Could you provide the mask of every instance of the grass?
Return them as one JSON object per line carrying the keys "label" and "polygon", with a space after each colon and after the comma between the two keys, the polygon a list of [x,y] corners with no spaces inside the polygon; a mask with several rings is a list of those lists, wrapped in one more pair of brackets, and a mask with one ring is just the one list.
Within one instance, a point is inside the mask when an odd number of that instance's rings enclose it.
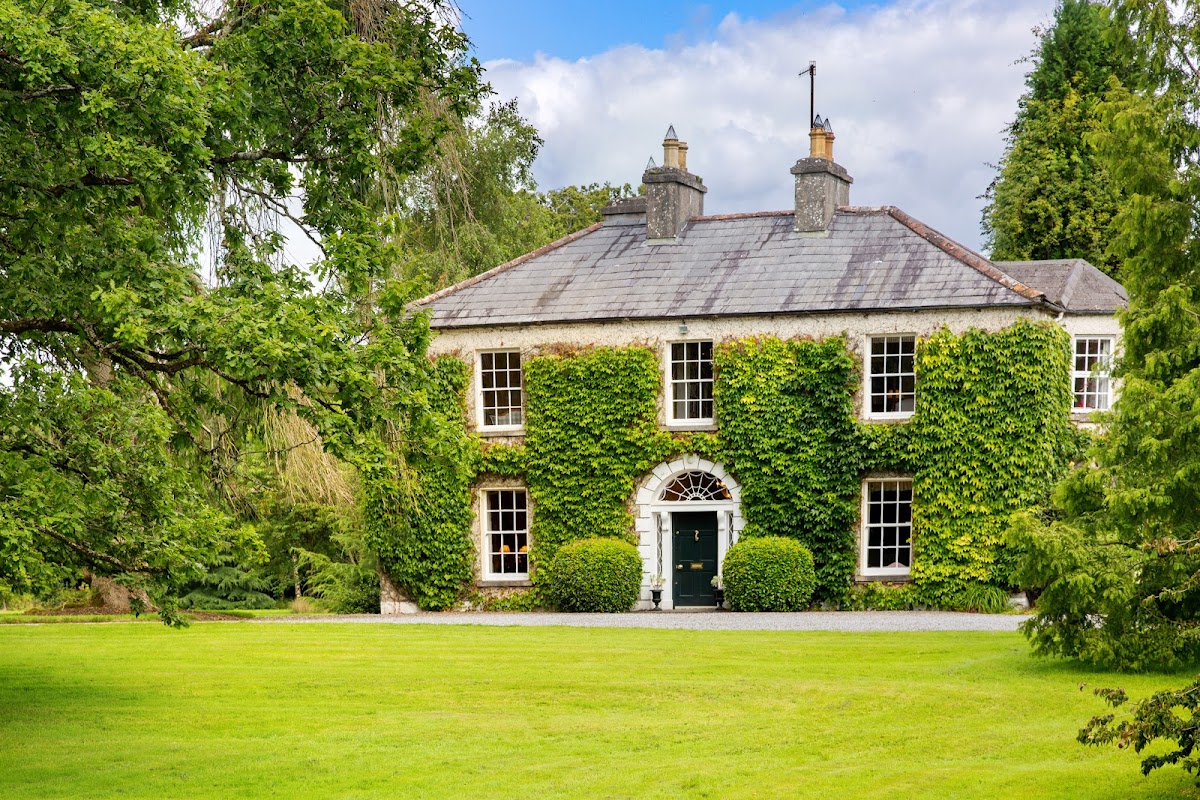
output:
{"label": "grass", "polygon": [[776,798],[875,797],[1124,799],[1186,796],[1190,781],[1177,769],[1142,778],[1132,752],[1082,747],[1072,740],[1082,721],[1104,709],[1089,687],[1121,684],[1135,697],[1184,681],[1181,676],[1116,676],[1034,659],[1016,634],[958,633],[857,634],[381,625],[200,623],[180,632],[153,625],[61,625],[0,627],[0,791],[5,798],[486,798]]}
{"label": "grass", "polygon": [[[150,622],[161,624],[161,617],[155,612],[146,613],[136,616],[132,614],[28,614],[23,611],[0,611],[0,625],[27,625],[110,622]],[[290,608],[281,609],[232,609],[207,612],[246,619],[295,615],[300,612]],[[182,616],[190,621],[196,621],[196,615],[188,611],[183,611]],[[319,609],[303,612],[309,615],[316,615],[330,613]]]}

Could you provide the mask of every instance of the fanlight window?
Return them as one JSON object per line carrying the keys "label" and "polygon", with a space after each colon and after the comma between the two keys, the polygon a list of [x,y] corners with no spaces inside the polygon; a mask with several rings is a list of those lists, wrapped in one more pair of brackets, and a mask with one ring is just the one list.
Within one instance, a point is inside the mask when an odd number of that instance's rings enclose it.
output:
{"label": "fanlight window", "polygon": [[732,496],[724,483],[709,473],[698,471],[692,471],[681,474],[671,481],[664,489],[662,499],[666,501],[697,501],[730,500]]}

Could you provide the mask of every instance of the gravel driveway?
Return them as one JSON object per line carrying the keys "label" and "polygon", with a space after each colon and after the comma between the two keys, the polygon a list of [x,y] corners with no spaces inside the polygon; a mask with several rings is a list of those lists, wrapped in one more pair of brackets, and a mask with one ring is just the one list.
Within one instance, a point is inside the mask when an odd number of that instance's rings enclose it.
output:
{"label": "gravel driveway", "polygon": [[459,612],[425,613],[398,616],[354,615],[286,616],[257,618],[253,622],[263,624],[295,624],[318,623],[350,624],[536,626],[607,627],[703,630],[835,631],[848,632],[941,631],[1014,631],[1030,616],[1013,614],[996,615],[929,611],[756,613],[704,611],[632,612],[622,614],[508,613]]}

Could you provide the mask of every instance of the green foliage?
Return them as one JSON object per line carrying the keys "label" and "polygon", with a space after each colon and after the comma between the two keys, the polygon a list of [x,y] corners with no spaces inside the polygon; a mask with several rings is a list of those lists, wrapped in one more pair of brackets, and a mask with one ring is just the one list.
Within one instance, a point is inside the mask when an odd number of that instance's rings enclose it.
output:
{"label": "green foliage", "polygon": [[1010,609],[1010,594],[1004,587],[975,582],[959,586],[942,607],[948,610],[991,614],[1002,613]]}
{"label": "green foliage", "polygon": [[866,470],[904,470],[913,472],[919,522],[917,584],[896,602],[991,610],[1006,608],[1010,566],[1000,546],[1010,513],[1045,503],[1051,485],[1080,446],[1069,420],[1069,339],[1057,326],[1020,322],[998,333],[937,334],[919,347],[920,394],[917,415],[908,425],[863,424],[854,418],[853,397],[860,378],[844,339],[782,341],[768,337],[722,344],[717,349],[714,397],[720,432],[674,436],[658,428],[659,360],[647,347],[568,349],[529,357],[523,362],[526,397],[525,438],[520,444],[483,443],[466,436],[464,409],[468,367],[454,358],[440,359],[436,408],[443,445],[436,460],[409,454],[414,488],[368,479],[371,541],[394,580],[425,607],[451,608],[471,578],[471,486],[483,474],[524,479],[532,499],[531,576],[536,587],[545,585],[556,551],[582,534],[627,538],[632,527],[629,503],[637,481],[656,465],[686,452],[723,462],[739,482],[747,540],[764,531],[793,538],[814,554],[817,602],[854,603],[847,595],[854,575],[861,478]]}
{"label": "green foliage", "polygon": [[134,400],[141,390],[134,381],[121,378],[111,382],[108,389],[93,388],[79,375],[67,375],[27,362],[16,364],[10,385],[0,392],[0,585],[11,591],[45,593],[85,568],[119,578],[126,584],[146,589],[155,602],[170,611],[169,599],[192,581],[205,577],[205,562],[217,552],[249,553],[251,532],[235,526],[231,520],[208,505],[198,481],[171,453],[172,422],[160,408]]}
{"label": "green foliage", "polygon": [[930,605],[953,606],[959,593],[973,584],[1007,585],[1012,568],[1001,547],[1011,514],[1044,504],[1055,481],[1061,477],[1077,441],[1069,420],[1070,404],[1070,338],[1059,326],[1021,321],[993,334],[972,329],[961,336],[942,330],[919,344],[916,360],[918,410],[905,433],[908,460],[913,468],[913,528],[915,532],[912,574]]}
{"label": "green foliage", "polygon": [[[0,361],[38,361],[77,401],[55,391],[61,409],[97,404],[112,422],[110,434],[85,419],[76,449],[33,439],[42,404],[19,385],[0,385],[4,571],[3,582],[24,585],[79,566],[160,592],[169,614],[169,596],[215,558],[225,520],[214,507],[232,481],[247,477],[238,464],[264,409],[293,410],[314,426],[327,449],[370,470],[383,458],[382,432],[400,418],[421,425],[428,323],[404,313],[408,289],[390,277],[396,256],[378,219],[389,211],[394,185],[419,169],[451,115],[467,112],[482,93],[479,64],[466,56],[467,42],[441,2],[282,0],[268,4],[115,2],[0,0],[0,240]],[[314,264],[296,264],[286,248],[282,216],[290,216],[320,252]],[[203,242],[212,240],[210,263],[196,263]],[[189,479],[211,491],[205,499]]]}
{"label": "green foliage", "polygon": [[[641,346],[622,349],[600,348],[530,358],[523,367],[527,395],[525,450],[526,479],[534,507],[531,536],[531,562],[548,565],[560,546],[579,538],[581,532],[600,537],[627,537],[633,525],[627,505],[637,479],[660,461],[673,446],[670,437],[658,431],[656,400],[661,383],[658,360],[654,352]],[[535,570],[533,582],[541,580]]]}
{"label": "green foliage", "polygon": [[1128,195],[1114,222],[1112,246],[1131,300],[1122,316],[1124,355],[1116,366],[1122,393],[1087,462],[1056,489],[1054,518],[1027,520],[1017,531],[1031,555],[1021,566],[1027,578],[1044,584],[1037,617],[1026,629],[1037,653],[1074,657],[1118,670],[1175,669],[1200,658],[1200,548],[1196,533],[1196,508],[1200,506],[1200,436],[1200,405],[1200,253],[1195,226],[1195,210],[1200,204],[1200,126],[1194,114],[1200,95],[1193,71],[1200,31],[1195,2],[1185,3],[1179,14],[1159,3],[1123,1],[1112,4],[1118,28],[1129,33],[1113,56],[1132,65],[1124,87],[1113,84],[1101,111],[1104,126],[1093,139],[1108,170]]}
{"label": "green foliage", "polygon": [[1042,588],[1037,601],[1037,615],[1024,624],[1023,630],[1032,643],[1035,654],[1070,656],[1100,667],[1139,671],[1148,669],[1175,670],[1200,658],[1200,638],[1195,627],[1161,604],[1155,595],[1170,587],[1154,576],[1160,569],[1158,556],[1125,546],[1109,536],[1098,536],[1077,522],[1045,521],[1028,514],[1017,517],[1010,532],[1013,544],[1023,552],[1015,575],[1022,584]]}
{"label": "green foliage", "polygon": [[515,100],[474,111],[473,117],[448,117],[449,132],[440,140],[427,167],[407,181],[398,189],[405,202],[395,219],[393,237],[401,252],[400,273],[430,291],[458,282],[538,247],[560,236],[552,218],[530,193],[534,185],[531,169],[542,142],[535,129],[519,115]]}
{"label": "green foliage", "polygon": [[722,566],[726,599],[734,611],[799,611],[806,607],[817,585],[817,579],[812,553],[795,539],[775,536],[741,538],[727,553]]}
{"label": "green foliage", "polygon": [[[1145,757],[1141,764],[1142,775],[1148,775],[1154,770],[1164,766],[1177,764],[1184,770],[1197,776],[1200,785],[1200,758],[1195,753],[1200,730],[1200,678],[1182,689],[1159,691],[1135,704],[1131,718],[1122,720],[1114,725],[1116,715],[1110,714],[1095,716],[1078,732],[1077,739],[1081,744],[1096,745],[1116,744],[1121,749],[1132,745],[1135,752],[1141,753],[1149,746],[1161,740],[1172,742],[1175,749],[1163,754],[1152,754]],[[1129,698],[1123,689],[1098,688],[1094,692],[1114,708],[1124,705]]]}
{"label": "green foliage", "polygon": [[325,601],[330,611],[340,614],[377,614],[380,610],[380,587],[379,576],[372,567],[351,561],[336,561],[318,553],[299,551],[299,565],[308,575],[307,580],[313,594]]}
{"label": "green foliage", "polygon": [[888,585],[877,581],[853,586],[843,606],[845,610],[856,611],[868,611],[873,610],[886,611],[910,610],[922,607],[922,603],[913,584]]}
{"label": "green foliage", "polygon": [[484,611],[509,612],[530,612],[549,608],[552,604],[545,596],[544,592],[537,588],[519,589],[506,592],[502,594],[480,595],[472,599],[471,606]]}
{"label": "green foliage", "polygon": [[982,228],[993,260],[1083,258],[1111,273],[1119,262],[1107,252],[1112,220],[1121,199],[1121,183],[1114,180],[1090,141],[1101,125],[1098,109],[1111,77],[1122,74],[1107,38],[1115,34],[1103,5],[1093,0],[1061,0],[1052,26],[1044,31],[1027,80],[1029,91],[1021,99],[1016,119],[1008,129],[1007,148],[1000,162],[998,175],[987,191]]}
{"label": "green foliage", "polygon": [[554,557],[547,586],[548,593],[555,606],[564,611],[583,612],[621,612],[630,610],[637,601],[642,577],[642,560],[636,547],[628,542],[618,538],[588,538],[571,542],[560,547]]}
{"label": "green foliage", "polygon": [[366,514],[365,542],[398,587],[423,609],[444,610],[455,605],[471,578],[473,549],[469,535],[471,516],[471,483],[479,464],[478,447],[465,435],[465,390],[469,368],[456,358],[439,358],[432,366],[432,382],[420,420],[418,448],[397,441],[395,454],[390,454],[363,476]]}
{"label": "green foliage", "polygon": [[182,609],[208,610],[249,609],[263,609],[275,607],[276,599],[270,593],[273,582],[231,560],[226,563],[209,569],[204,575],[185,588],[187,592],[179,598],[178,606]]}
{"label": "green foliage", "polygon": [[857,380],[855,365],[843,339],[783,341],[764,337],[723,345],[716,350],[714,397],[722,456],[742,487],[742,512],[749,522],[770,534],[795,538],[809,549],[817,561],[817,600],[837,600],[844,596],[854,572],[856,546],[854,530],[858,512],[859,484],[861,469],[859,427],[853,416],[853,393]]}
{"label": "green foliage", "polygon": [[618,187],[607,183],[602,184],[594,183],[584,186],[571,186],[539,193],[537,197],[540,204],[551,212],[556,220],[558,232],[563,235],[583,229],[602,220],[602,208],[619,200],[635,197],[636,193],[628,183]]}

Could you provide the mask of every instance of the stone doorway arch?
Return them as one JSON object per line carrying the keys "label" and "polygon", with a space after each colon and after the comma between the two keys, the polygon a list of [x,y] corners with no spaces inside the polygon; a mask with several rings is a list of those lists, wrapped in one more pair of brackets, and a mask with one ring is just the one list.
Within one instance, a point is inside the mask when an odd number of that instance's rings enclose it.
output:
{"label": "stone doorway arch", "polygon": [[661,575],[664,579],[662,608],[674,608],[674,584],[672,515],[677,512],[712,512],[716,514],[718,568],[728,550],[736,541],[744,525],[740,502],[740,485],[721,463],[713,462],[694,454],[689,454],[657,466],[639,482],[635,495],[636,516],[635,529],[638,535],[638,546],[643,562],[643,583],[638,607],[644,609],[652,608],[650,589],[655,576]]}

